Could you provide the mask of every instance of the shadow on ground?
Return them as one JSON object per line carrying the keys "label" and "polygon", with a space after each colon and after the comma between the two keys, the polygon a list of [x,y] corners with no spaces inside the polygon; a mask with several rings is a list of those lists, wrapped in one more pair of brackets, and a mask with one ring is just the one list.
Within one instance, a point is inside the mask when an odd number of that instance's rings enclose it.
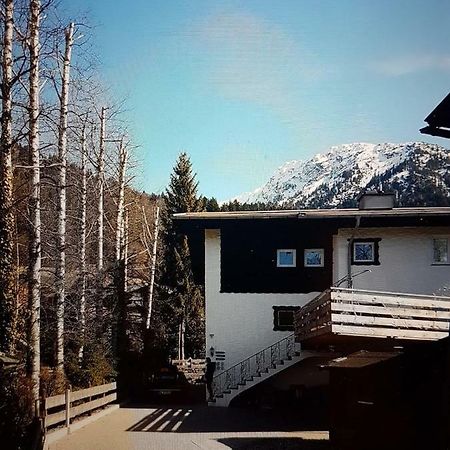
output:
{"label": "shadow on ground", "polygon": [[294,438],[230,438],[218,439],[217,441],[225,445],[232,450],[309,450],[330,450],[330,445],[328,441],[318,440],[308,440],[292,437]]}
{"label": "shadow on ground", "polygon": [[[269,410],[263,410],[255,408],[216,408],[199,405],[188,406],[184,405],[158,406],[147,406],[149,414],[126,430],[136,432],[172,432],[185,433],[208,432],[241,432],[276,431],[281,432],[326,430],[327,426],[322,423],[313,423],[289,408]],[[292,447],[279,447],[283,449]],[[298,447],[308,449],[311,447]]]}

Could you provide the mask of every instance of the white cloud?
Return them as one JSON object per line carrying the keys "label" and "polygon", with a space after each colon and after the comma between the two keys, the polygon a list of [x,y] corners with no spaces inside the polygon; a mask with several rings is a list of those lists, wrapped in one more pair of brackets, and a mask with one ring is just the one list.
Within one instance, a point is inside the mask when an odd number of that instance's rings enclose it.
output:
{"label": "white cloud", "polygon": [[437,55],[430,54],[428,55],[412,55],[393,58],[389,58],[375,62],[369,65],[372,68],[383,75],[392,76],[400,76],[423,71],[437,70],[440,71],[450,72],[450,55]]}
{"label": "white cloud", "polygon": [[210,62],[208,81],[216,88],[218,93],[226,98],[254,103],[269,109],[280,116],[287,123],[298,122],[300,113],[299,96],[306,91],[305,85],[321,74],[321,70],[312,62],[312,58],[281,26],[249,14],[239,13],[230,14],[220,14],[208,17],[197,24],[196,33],[202,48],[209,54]]}

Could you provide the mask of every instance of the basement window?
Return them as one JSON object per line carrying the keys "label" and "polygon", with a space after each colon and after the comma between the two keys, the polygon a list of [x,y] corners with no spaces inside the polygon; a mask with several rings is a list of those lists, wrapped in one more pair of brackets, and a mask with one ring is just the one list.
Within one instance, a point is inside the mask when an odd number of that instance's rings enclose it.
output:
{"label": "basement window", "polygon": [[449,264],[448,245],[448,238],[433,238],[433,264]]}
{"label": "basement window", "polygon": [[277,267],[296,267],[296,250],[294,249],[278,249],[277,252]]}
{"label": "basement window", "polygon": [[300,308],[297,306],[273,306],[274,313],[273,322],[274,325],[273,328],[274,331],[294,331],[294,312]]}
{"label": "basement window", "polygon": [[379,265],[379,241],[382,240],[378,238],[376,239],[354,239],[352,245],[352,265]]}

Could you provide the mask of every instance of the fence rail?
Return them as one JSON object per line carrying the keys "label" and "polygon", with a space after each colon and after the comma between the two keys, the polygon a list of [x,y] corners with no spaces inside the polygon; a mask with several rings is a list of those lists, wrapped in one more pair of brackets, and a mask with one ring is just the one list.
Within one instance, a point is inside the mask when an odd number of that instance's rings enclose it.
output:
{"label": "fence rail", "polygon": [[69,428],[72,420],[76,417],[114,402],[117,398],[117,387],[115,382],[85,389],[73,391],[67,388],[66,393],[45,398],[43,403],[44,415],[43,421],[45,430],[53,426],[64,423],[65,427]]}

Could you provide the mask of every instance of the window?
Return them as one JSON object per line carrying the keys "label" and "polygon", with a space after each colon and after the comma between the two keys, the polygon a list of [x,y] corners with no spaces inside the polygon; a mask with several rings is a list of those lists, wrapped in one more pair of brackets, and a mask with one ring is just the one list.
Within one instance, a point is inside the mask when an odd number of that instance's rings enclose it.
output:
{"label": "window", "polygon": [[449,264],[448,249],[448,238],[434,238],[433,241],[433,264]]}
{"label": "window", "polygon": [[278,249],[277,252],[277,267],[296,267],[296,250],[294,249]]}
{"label": "window", "polygon": [[374,239],[354,239],[352,246],[352,265],[379,265],[379,241],[382,239]]}
{"label": "window", "polygon": [[324,250],[322,249],[305,249],[304,252],[304,266],[307,267],[324,267]]}
{"label": "window", "polygon": [[294,312],[300,308],[297,306],[273,306],[274,314],[274,331],[294,331]]}

